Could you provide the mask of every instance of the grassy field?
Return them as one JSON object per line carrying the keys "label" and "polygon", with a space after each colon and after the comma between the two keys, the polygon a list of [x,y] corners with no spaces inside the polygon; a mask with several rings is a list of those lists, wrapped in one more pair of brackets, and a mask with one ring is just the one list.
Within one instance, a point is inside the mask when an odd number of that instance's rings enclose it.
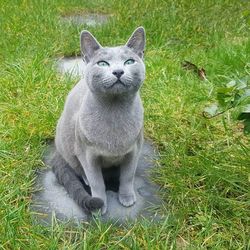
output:
{"label": "grassy field", "polygon": [[[250,249],[250,203],[249,199],[250,165],[249,137],[243,135],[241,124],[233,121],[230,112],[212,119],[207,119],[202,116],[203,109],[214,101],[216,96],[216,88],[236,77],[243,77],[249,74],[250,52],[250,5],[248,1],[239,0],[163,1],[145,0],[139,1],[67,0],[38,0],[28,1],[15,0],[11,1],[0,1],[0,135],[0,249]],[[97,221],[92,223],[74,227],[54,221],[50,228],[34,224],[29,208],[36,169],[44,167],[41,158],[46,145],[46,140],[54,137],[56,122],[62,110],[65,97],[75,82],[57,74],[54,67],[54,57],[79,54],[79,35],[82,28],[92,31],[103,45],[115,45],[124,43],[135,28],[141,25],[145,27],[147,34],[147,46],[145,58],[147,77],[141,92],[145,108],[145,129],[146,137],[153,139],[160,151],[160,160],[153,174],[153,180],[161,186],[161,196],[164,201],[165,207],[158,210],[166,215],[165,220],[157,224],[151,224],[147,219],[122,227],[116,227],[109,223],[104,224]],[[60,22],[60,16],[74,13],[95,12],[112,14],[111,21],[103,26],[89,27]],[[192,72],[184,70],[181,66],[182,60],[188,60],[206,69],[208,81],[202,81]]]}

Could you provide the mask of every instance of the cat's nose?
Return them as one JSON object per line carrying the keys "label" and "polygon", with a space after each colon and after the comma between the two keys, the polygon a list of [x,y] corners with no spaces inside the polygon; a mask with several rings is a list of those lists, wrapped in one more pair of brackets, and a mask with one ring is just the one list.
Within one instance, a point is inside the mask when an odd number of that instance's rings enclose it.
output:
{"label": "cat's nose", "polygon": [[124,71],[122,70],[114,70],[112,73],[119,79],[124,73]]}

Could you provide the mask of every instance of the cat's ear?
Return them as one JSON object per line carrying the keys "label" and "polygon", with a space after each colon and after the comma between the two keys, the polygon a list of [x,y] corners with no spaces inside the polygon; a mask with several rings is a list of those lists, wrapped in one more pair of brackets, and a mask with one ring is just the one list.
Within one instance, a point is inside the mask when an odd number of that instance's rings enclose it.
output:
{"label": "cat's ear", "polygon": [[144,51],[145,47],[146,39],[145,31],[143,27],[138,27],[133,33],[126,44],[126,46],[132,49],[135,53],[139,55],[139,57],[143,58]]}
{"label": "cat's ear", "polygon": [[81,52],[86,62],[88,63],[92,57],[95,52],[96,51],[101,48],[101,46],[93,35],[89,32],[85,30],[81,32],[80,38]]}

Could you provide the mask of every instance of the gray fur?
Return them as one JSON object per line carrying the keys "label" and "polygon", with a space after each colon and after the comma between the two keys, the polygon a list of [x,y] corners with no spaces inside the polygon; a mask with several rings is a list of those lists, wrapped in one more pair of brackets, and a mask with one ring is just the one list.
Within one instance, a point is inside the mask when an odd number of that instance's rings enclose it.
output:
{"label": "gray fur", "polygon": [[[90,186],[92,196],[103,200],[102,213],[105,214],[107,207],[107,201],[104,182],[101,169],[116,166],[120,166],[120,173],[119,200],[122,205],[126,206],[130,206],[134,204],[136,200],[134,189],[134,176],[143,140],[143,109],[138,90],[142,84],[145,77],[145,68],[142,58],[145,45],[145,34],[144,30],[141,26],[133,34],[125,46],[113,47],[102,47],[88,30],[81,33],[81,50],[86,62],[85,78],[79,81],[69,94],[67,98],[63,112],[58,122],[55,141],[58,156],[61,156],[66,163],[73,169],[76,176],[82,177],[86,184]],[[58,167],[55,175],[63,177],[67,171],[63,168]],[[71,185],[69,181],[65,182],[61,181],[64,186]],[[109,65],[105,64],[100,67],[100,61],[106,61]],[[84,199],[90,199],[82,189]],[[133,58],[132,64],[126,61]],[[101,204],[97,198],[94,203]],[[68,192],[75,191],[66,187]],[[59,171],[64,171],[62,175]]]}
{"label": "gray fur", "polygon": [[102,200],[98,198],[92,197],[87,193],[81,181],[80,180],[81,177],[76,174],[75,172],[68,164],[58,153],[59,152],[55,152],[50,162],[50,163],[53,167],[52,168],[57,178],[59,183],[64,186],[71,197],[83,208],[85,212],[93,211],[103,206],[103,202]]}

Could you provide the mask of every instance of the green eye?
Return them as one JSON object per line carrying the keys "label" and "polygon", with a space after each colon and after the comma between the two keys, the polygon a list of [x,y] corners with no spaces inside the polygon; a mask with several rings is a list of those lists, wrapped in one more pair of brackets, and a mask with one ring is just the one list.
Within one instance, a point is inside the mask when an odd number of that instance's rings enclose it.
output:
{"label": "green eye", "polygon": [[110,66],[108,65],[110,64],[105,61],[100,61],[96,63],[98,64],[98,65],[102,67],[103,67]]}
{"label": "green eye", "polygon": [[133,59],[128,59],[127,62],[126,60],[124,64],[126,65],[130,65],[135,63],[135,60]]}

